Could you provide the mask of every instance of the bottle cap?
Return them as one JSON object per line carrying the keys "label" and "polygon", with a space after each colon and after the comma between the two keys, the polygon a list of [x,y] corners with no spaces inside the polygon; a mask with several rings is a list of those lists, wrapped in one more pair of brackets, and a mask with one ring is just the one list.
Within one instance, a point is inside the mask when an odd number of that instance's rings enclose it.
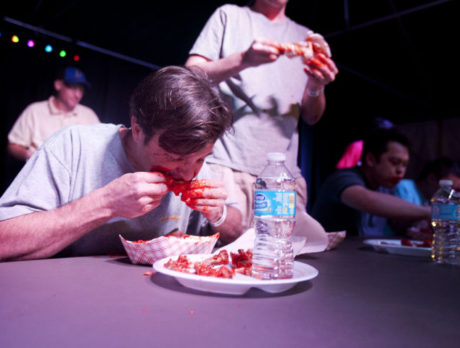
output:
{"label": "bottle cap", "polygon": [[276,152],[271,152],[269,153],[268,153],[267,157],[269,161],[285,161],[286,159],[286,155],[284,153]]}
{"label": "bottle cap", "polygon": [[453,181],[451,180],[445,179],[443,179],[439,181],[439,185],[442,186],[451,186],[453,185]]}

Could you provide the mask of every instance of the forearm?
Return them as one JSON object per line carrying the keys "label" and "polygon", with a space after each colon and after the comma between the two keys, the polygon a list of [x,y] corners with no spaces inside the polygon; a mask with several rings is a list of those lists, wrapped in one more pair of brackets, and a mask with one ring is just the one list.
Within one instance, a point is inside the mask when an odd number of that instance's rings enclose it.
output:
{"label": "forearm", "polygon": [[27,161],[33,153],[34,151],[33,149],[17,144],[13,143],[9,143],[7,149],[9,154],[14,157],[18,159],[23,161]]}
{"label": "forearm", "polygon": [[227,57],[214,61],[208,59],[197,55],[193,55],[189,57],[185,64],[188,67],[196,66],[205,71],[208,76],[215,85],[237,74],[248,67],[243,61],[244,52],[238,52]]}
{"label": "forearm", "polygon": [[242,218],[241,213],[236,207],[227,206],[227,214],[224,221],[221,225],[217,227],[213,227],[213,230],[220,233],[220,238],[222,242],[226,244],[231,242],[238,238],[243,232],[242,229]]}
{"label": "forearm", "polygon": [[338,70],[334,62],[328,57],[323,54],[319,54],[316,58],[309,61],[304,66],[304,70],[308,76],[307,84],[303,94],[301,109],[302,114],[302,118],[307,124],[312,125],[318,122],[323,115],[326,107],[326,100],[324,92],[325,86],[334,81]]}
{"label": "forearm", "polygon": [[419,206],[392,195],[383,193],[364,190],[355,191],[355,194],[352,194],[353,188],[345,190],[342,196],[342,201],[353,208],[370,213],[370,214],[384,217],[389,219],[404,220],[413,220],[430,219],[430,208],[426,206]]}
{"label": "forearm", "polygon": [[108,221],[112,216],[111,211],[99,203],[102,201],[102,190],[97,190],[92,193],[80,199],[54,210],[33,213],[6,220],[0,222],[0,259],[22,259],[43,258],[52,256],[73,242],[97,227]]}
{"label": "forearm", "polygon": [[419,206],[399,198],[391,196],[392,199],[387,202],[377,209],[382,213],[379,215],[386,217],[390,219],[397,219],[413,221],[415,220],[428,219],[430,218],[430,208],[425,206]]}
{"label": "forearm", "polygon": [[[309,125],[313,125],[317,123],[321,118],[324,113],[326,106],[326,101],[323,88],[313,89],[309,89],[307,85],[307,87],[304,91],[301,107],[301,116],[304,121]],[[315,95],[316,93],[320,93],[319,95]]]}

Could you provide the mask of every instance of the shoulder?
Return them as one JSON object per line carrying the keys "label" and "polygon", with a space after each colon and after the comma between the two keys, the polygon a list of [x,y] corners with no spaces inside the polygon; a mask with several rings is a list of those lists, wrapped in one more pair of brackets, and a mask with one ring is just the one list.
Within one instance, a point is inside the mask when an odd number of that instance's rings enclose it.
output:
{"label": "shoulder", "polygon": [[360,168],[355,166],[355,167],[345,169],[341,169],[337,170],[332,174],[330,176],[328,179],[329,182],[333,182],[338,180],[346,182],[358,183],[364,185],[364,179],[360,169],[358,169]]}
{"label": "shoulder", "polygon": [[117,143],[117,141],[119,127],[112,124],[95,124],[91,125],[72,125],[61,129],[56,132],[44,142],[42,146],[36,152],[46,154],[45,156],[61,163],[71,171],[72,166],[76,166],[78,162],[86,162],[91,161],[95,158],[99,158],[108,154],[107,150]]}
{"label": "shoulder", "polygon": [[394,194],[398,197],[402,198],[416,204],[421,205],[423,204],[422,200],[419,198],[423,197],[423,196],[418,189],[416,184],[414,180],[410,179],[404,179],[395,187],[394,192]]}
{"label": "shoulder", "polygon": [[364,179],[359,168],[354,166],[353,168],[341,169],[337,170],[328,177],[324,182],[321,187],[320,195],[333,196],[339,197],[346,189],[352,186],[359,186],[364,188],[366,187]]}
{"label": "shoulder", "polygon": [[246,7],[241,7],[237,5],[231,4],[225,4],[225,5],[218,7],[213,13],[210,18],[210,21],[218,21],[227,24],[228,19],[232,19],[240,17],[245,13],[249,11],[250,13],[250,9]]}
{"label": "shoulder", "polygon": [[243,7],[233,4],[225,4],[217,8],[215,12],[220,13],[236,14],[245,12],[247,7]]}
{"label": "shoulder", "polygon": [[100,143],[112,138],[119,132],[120,125],[100,123],[101,124],[87,125],[72,125],[61,129],[54,133],[45,143],[47,148],[64,148],[66,143],[72,146],[76,146],[76,144],[82,144],[82,146],[93,146],[94,143]]}
{"label": "shoulder", "polygon": [[44,100],[42,101],[38,101],[28,104],[25,108],[23,112],[23,114],[38,112],[44,111],[48,111],[49,109],[48,105],[49,101],[50,100]]}
{"label": "shoulder", "polygon": [[414,180],[410,179],[404,179],[400,181],[396,187],[396,189],[412,189],[416,187]]}

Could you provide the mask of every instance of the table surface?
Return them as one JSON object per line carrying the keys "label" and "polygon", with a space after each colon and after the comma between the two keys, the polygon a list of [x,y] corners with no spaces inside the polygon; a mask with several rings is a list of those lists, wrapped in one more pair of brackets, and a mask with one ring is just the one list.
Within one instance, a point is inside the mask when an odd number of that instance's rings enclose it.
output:
{"label": "table surface", "polygon": [[205,293],[183,287],[173,278],[160,274],[144,275],[152,269],[147,266],[132,265],[126,257],[103,256],[38,260],[0,263],[0,347],[145,347],[284,347],[288,346],[333,347],[460,347],[460,268],[433,264],[426,258],[379,253],[364,244],[361,239],[345,240],[337,249],[328,252],[299,256],[296,261],[308,263],[319,270],[317,278],[299,284],[284,293],[270,294],[254,288],[242,296]]}

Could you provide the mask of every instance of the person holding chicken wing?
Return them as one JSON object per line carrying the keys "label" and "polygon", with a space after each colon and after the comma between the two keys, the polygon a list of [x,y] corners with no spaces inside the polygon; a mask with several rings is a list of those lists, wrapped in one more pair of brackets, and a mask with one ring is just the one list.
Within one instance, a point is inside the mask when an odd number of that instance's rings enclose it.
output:
{"label": "person holding chicken wing", "polygon": [[[205,70],[212,81],[218,85],[224,99],[234,113],[234,132],[228,132],[216,142],[212,155],[208,160],[214,170],[227,184],[228,191],[238,203],[243,215],[243,225],[245,229],[252,227],[253,205],[253,184],[266,163],[266,154],[270,152],[282,152],[287,154],[287,166],[296,179],[297,193],[297,220],[296,229],[302,228],[309,233],[306,240],[317,243],[317,247],[313,247],[314,251],[324,250],[328,239],[322,226],[306,213],[306,183],[297,164],[298,148],[298,124],[300,116],[309,126],[317,123],[323,115],[326,104],[324,88],[335,79],[338,69],[330,57],[327,44],[321,36],[291,20],[285,13],[288,0],[256,0],[249,6],[241,7],[229,4],[219,7],[210,18],[190,51],[186,66],[197,66]],[[298,54],[304,44],[285,45],[300,42],[326,48],[318,50],[314,56]]]}

